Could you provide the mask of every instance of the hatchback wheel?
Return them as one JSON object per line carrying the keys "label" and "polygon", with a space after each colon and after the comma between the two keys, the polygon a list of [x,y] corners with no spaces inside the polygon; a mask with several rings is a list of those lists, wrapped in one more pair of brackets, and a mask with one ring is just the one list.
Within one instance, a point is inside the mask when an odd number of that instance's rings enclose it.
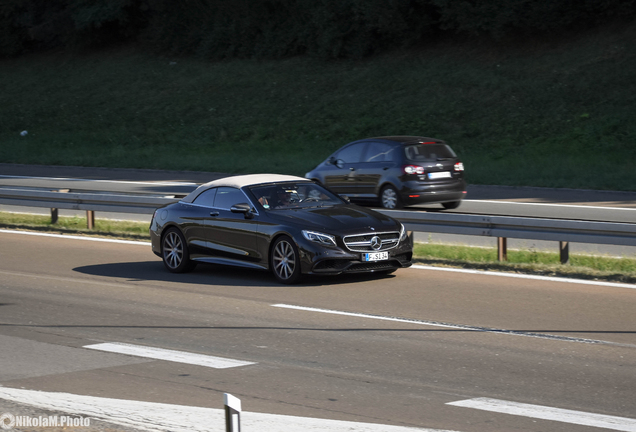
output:
{"label": "hatchback wheel", "polygon": [[398,209],[402,208],[402,203],[397,190],[391,185],[387,185],[382,189],[381,196],[381,204],[383,208],[390,209]]}
{"label": "hatchback wheel", "polygon": [[281,236],[274,243],[270,255],[270,266],[274,275],[279,282],[287,284],[292,284],[298,282],[301,276],[300,260],[298,250],[292,239],[286,236]]}
{"label": "hatchback wheel", "polygon": [[185,239],[182,233],[177,228],[170,228],[163,237],[162,244],[162,256],[164,264],[169,271],[176,273],[182,273],[190,271],[196,266],[196,262],[190,260],[189,253]]}

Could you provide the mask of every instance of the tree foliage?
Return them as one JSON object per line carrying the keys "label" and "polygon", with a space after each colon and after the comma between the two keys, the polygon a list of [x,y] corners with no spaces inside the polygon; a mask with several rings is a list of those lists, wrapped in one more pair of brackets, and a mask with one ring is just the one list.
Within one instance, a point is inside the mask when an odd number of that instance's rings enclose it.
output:
{"label": "tree foliage", "polygon": [[71,49],[88,49],[115,43],[139,42],[148,49],[164,54],[195,55],[205,58],[246,58],[259,57],[278,58],[306,54],[327,58],[357,58],[398,47],[421,46],[441,34],[466,34],[494,38],[504,38],[512,35],[545,34],[583,26],[593,26],[612,19],[632,20],[636,14],[636,0],[311,0],[110,0],[106,2],[95,2],[91,0],[3,0],[0,4],[0,56],[7,57],[29,52],[54,48]]}

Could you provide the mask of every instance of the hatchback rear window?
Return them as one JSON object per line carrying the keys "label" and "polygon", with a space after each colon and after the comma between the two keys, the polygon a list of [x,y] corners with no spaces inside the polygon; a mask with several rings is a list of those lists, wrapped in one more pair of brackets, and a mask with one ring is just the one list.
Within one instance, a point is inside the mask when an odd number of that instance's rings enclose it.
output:
{"label": "hatchback rear window", "polygon": [[440,160],[438,159],[456,158],[457,156],[449,146],[445,144],[415,144],[411,145],[405,146],[404,150],[407,159],[413,161]]}

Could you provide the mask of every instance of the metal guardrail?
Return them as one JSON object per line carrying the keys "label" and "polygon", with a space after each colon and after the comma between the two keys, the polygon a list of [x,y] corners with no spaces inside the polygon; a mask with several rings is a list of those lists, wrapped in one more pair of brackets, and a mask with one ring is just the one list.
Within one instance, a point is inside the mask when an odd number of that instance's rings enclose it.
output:
{"label": "metal guardrail", "polygon": [[567,264],[569,260],[569,243],[612,244],[610,245],[636,246],[636,224],[590,221],[585,221],[539,218],[438,213],[378,210],[401,221],[409,231],[497,237],[498,261],[507,261],[507,238],[552,241],[558,241],[561,264]]}
{"label": "metal guardrail", "polygon": [[607,244],[629,246],[636,246],[636,224],[539,218],[475,215],[442,213],[378,210],[400,220],[408,230],[466,235],[539,240],[576,242],[580,243]]}
{"label": "metal guardrail", "polygon": [[137,195],[65,192],[6,188],[0,188],[0,203],[6,205],[33,207],[40,207],[56,209],[63,209],[141,214],[152,214],[156,208],[179,199],[172,197],[161,197]]}
{"label": "metal guardrail", "polygon": [[[498,238],[499,260],[506,260],[506,238],[556,241],[560,242],[561,262],[566,263],[569,258],[568,242],[636,246],[636,224],[519,217],[476,215],[388,210],[377,210],[401,221],[409,231],[440,233],[494,237]],[[100,211],[143,214],[152,214],[155,208],[179,200],[175,197],[167,197],[96,193],[86,193],[0,188],[0,204],[20,206],[82,210],[86,210],[89,229],[94,225],[94,211]]]}

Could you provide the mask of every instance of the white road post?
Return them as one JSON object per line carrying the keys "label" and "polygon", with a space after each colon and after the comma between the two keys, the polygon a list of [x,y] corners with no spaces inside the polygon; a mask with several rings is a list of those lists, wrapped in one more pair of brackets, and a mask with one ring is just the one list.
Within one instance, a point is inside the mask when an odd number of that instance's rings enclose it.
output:
{"label": "white road post", "polygon": [[[240,420],[241,404],[241,400],[228,393],[224,393],[225,418],[226,422],[226,432],[240,432]],[[234,429],[234,415],[236,415],[236,420],[237,430]]]}

